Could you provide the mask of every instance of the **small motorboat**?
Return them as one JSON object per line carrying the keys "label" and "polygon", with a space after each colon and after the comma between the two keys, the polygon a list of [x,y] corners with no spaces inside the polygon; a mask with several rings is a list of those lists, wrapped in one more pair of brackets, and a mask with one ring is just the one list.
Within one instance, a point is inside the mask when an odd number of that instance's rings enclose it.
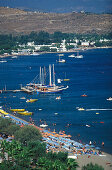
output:
{"label": "small motorboat", "polygon": [[87,96],[86,94],[84,94],[80,96],[84,97],[88,97]]}
{"label": "small motorboat", "polygon": [[26,102],[28,102],[32,103],[38,100],[39,99],[27,99]]}
{"label": "small motorboat", "polygon": [[57,99],[55,100],[60,100],[62,98],[59,96],[55,98]]}
{"label": "small motorboat", "polygon": [[58,115],[58,113],[53,113],[56,115]]}
{"label": "small motorboat", "polygon": [[44,128],[48,126],[47,124],[41,124],[40,127]]}
{"label": "small motorboat", "polygon": [[70,79],[62,79],[65,81],[70,81]]}
{"label": "small motorboat", "polygon": [[86,127],[90,127],[90,125],[86,124]]}
{"label": "small motorboat", "polygon": [[86,109],[82,108],[78,108],[79,111],[84,111]]}
{"label": "small motorboat", "polygon": [[77,57],[73,54],[72,54],[67,57],[75,58]]}
{"label": "small motorboat", "polygon": [[106,100],[112,101],[112,97],[110,97]]}
{"label": "small motorboat", "polygon": [[1,63],[8,62],[5,60],[0,60]]}
{"label": "small motorboat", "polygon": [[43,109],[40,109],[42,108],[38,109],[40,111]]}
{"label": "small motorboat", "polygon": [[25,97],[21,97],[20,99],[27,99]]}
{"label": "small motorboat", "polygon": [[12,58],[19,58],[16,56],[12,56]]}

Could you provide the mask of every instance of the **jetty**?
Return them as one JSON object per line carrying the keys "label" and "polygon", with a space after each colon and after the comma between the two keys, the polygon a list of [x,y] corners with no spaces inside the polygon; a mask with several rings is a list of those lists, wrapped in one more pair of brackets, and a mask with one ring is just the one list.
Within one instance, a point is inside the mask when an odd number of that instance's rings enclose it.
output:
{"label": "jetty", "polygon": [[33,93],[34,90],[30,89],[26,87],[21,87],[21,91],[28,93]]}

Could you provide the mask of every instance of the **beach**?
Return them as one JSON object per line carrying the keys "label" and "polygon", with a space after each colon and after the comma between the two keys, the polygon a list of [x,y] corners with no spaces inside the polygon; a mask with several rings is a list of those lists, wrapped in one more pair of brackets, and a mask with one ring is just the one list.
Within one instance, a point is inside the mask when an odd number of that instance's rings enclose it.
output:
{"label": "beach", "polygon": [[[95,149],[91,149],[91,147],[87,150],[90,151],[94,151],[94,153],[91,152],[91,153],[80,152],[81,148],[82,148],[82,144],[78,143],[77,142],[72,140],[69,138],[67,138],[71,136],[61,132],[62,134],[54,132],[52,132],[43,128],[41,128],[33,124],[31,123],[33,122],[28,122],[14,115],[8,113],[1,109],[0,110],[0,116],[4,118],[9,118],[14,122],[22,127],[25,125],[34,126],[39,130],[42,135],[43,139],[42,138],[43,142],[46,142],[47,146],[47,152],[51,151],[53,152],[57,152],[61,151],[64,152],[68,152],[68,156],[73,158],[74,160],[75,158],[79,165],[80,166],[76,169],[79,170],[81,170],[81,167],[87,164],[92,162],[93,164],[97,164],[102,166],[105,170],[111,170],[112,168],[112,155],[108,154],[104,152],[103,152],[100,154],[98,154],[99,153],[99,151]],[[74,146],[73,143],[79,147],[80,145],[80,149],[76,149],[78,147],[72,147],[71,144]],[[93,154],[96,152],[98,155]],[[83,147],[84,148],[85,148],[85,144]],[[74,154],[74,150],[75,148],[75,153]],[[67,143],[68,147],[66,145]],[[62,146],[64,145],[65,147]],[[65,142],[65,146],[64,144]],[[58,145],[59,143],[59,147]]]}

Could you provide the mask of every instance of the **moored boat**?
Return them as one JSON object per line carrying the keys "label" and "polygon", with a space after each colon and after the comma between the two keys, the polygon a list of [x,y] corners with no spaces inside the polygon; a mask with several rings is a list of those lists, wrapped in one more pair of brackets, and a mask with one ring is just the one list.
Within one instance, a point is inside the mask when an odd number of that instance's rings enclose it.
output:
{"label": "moored boat", "polygon": [[3,115],[7,115],[9,114],[2,109],[0,109],[0,113],[5,114]]}
{"label": "moored boat", "polygon": [[32,112],[25,111],[23,112],[17,112],[18,114],[25,115],[32,115]]}
{"label": "moored boat", "polygon": [[[40,93],[57,93],[61,92],[66,89],[68,88],[68,86],[64,87],[65,86],[59,86],[55,84],[55,76],[54,67],[54,63],[53,66],[53,70],[51,70],[52,69],[50,64],[49,66],[49,78],[50,79],[46,79],[46,72],[45,67],[43,68],[40,67],[39,83],[36,82],[36,80],[35,78],[33,83],[31,83],[27,84],[26,88],[30,89],[34,92],[37,92],[37,94]],[[52,71],[52,73],[50,72]],[[30,102],[29,100],[28,102]],[[49,80],[49,83],[48,81]],[[49,85],[46,85],[47,84]]]}
{"label": "moored boat", "polygon": [[112,101],[112,97],[110,97],[106,100]]}
{"label": "moored boat", "polygon": [[74,58],[77,57],[73,54],[69,55],[68,57]]}
{"label": "moored boat", "polygon": [[38,100],[39,99],[27,99],[26,102],[28,102],[32,103]]}
{"label": "moored boat", "polygon": [[15,111],[20,111],[21,112],[26,110],[24,109],[10,109],[10,111],[17,112]]}

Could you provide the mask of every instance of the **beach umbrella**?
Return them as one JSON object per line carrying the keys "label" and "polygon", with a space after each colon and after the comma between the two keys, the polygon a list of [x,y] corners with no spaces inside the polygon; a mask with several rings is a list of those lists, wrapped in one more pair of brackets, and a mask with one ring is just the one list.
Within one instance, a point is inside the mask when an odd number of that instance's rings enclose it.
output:
{"label": "beach umbrella", "polygon": [[85,147],[90,147],[90,145],[86,144]]}
{"label": "beach umbrella", "polygon": [[94,145],[90,145],[90,147],[94,148],[95,146]]}

